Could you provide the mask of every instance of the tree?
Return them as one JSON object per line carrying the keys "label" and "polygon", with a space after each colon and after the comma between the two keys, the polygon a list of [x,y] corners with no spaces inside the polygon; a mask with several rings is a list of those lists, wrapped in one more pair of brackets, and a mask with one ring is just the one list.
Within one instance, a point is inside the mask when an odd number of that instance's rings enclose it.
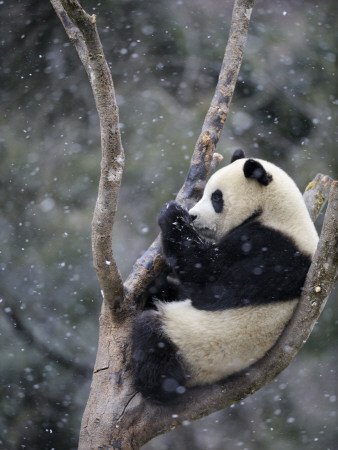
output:
{"label": "tree", "polygon": [[[96,28],[96,17],[85,12],[76,0],[50,0],[77,50],[89,77],[101,123],[102,156],[100,185],[92,226],[92,240],[94,264],[102,289],[104,299],[101,312],[99,345],[89,400],[83,418],[80,436],[80,448],[137,448],[156,435],[164,432],[180,424],[185,420],[195,419],[222,408],[251,394],[272,379],[289,364],[308,336],[325,303],[327,297],[337,277],[337,183],[320,174],[309,186],[306,198],[315,218],[327,198],[330,187],[330,197],[325,220],[318,249],[308,275],[302,298],[292,320],[274,348],[265,358],[253,366],[248,377],[241,375],[217,385],[192,389],[185,400],[180,400],[175,405],[161,408],[146,401],[134,390],[131,379],[130,352],[130,339],[133,320],[140,311],[137,298],[164,267],[158,237],[136,264],[124,284],[119,273],[112,249],[112,234],[117,203],[124,163],[124,157],[119,128],[119,120],[113,84]],[[222,158],[214,151],[227,115],[242,59],[253,4],[252,0],[235,0],[229,39],[216,91],[194,151],[187,178],[176,199],[188,207],[199,199],[207,177]]]}

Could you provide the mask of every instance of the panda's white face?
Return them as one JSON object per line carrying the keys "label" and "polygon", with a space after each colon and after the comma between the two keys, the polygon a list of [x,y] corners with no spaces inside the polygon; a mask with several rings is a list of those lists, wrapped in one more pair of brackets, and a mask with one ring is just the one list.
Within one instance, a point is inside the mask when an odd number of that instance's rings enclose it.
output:
{"label": "panda's white face", "polygon": [[[260,222],[285,233],[295,240],[302,250],[312,254],[316,248],[317,234],[309,217],[301,194],[294,182],[284,171],[273,164],[259,159],[251,160],[241,158],[214,173],[206,185],[202,199],[188,212],[193,218],[194,227],[204,236],[213,240],[218,241],[230,231],[254,215],[257,215]],[[251,162],[258,164],[259,168],[253,169],[252,174],[248,168]],[[264,172],[263,176],[260,171]]]}
{"label": "panda's white face", "polygon": [[203,235],[208,238],[218,241],[233,228],[239,225],[261,207],[261,197],[264,193],[266,186],[262,186],[255,180],[248,180],[244,175],[243,171],[244,159],[240,159],[214,173],[206,185],[202,199],[188,212],[192,217],[196,216],[193,223],[196,229]]}

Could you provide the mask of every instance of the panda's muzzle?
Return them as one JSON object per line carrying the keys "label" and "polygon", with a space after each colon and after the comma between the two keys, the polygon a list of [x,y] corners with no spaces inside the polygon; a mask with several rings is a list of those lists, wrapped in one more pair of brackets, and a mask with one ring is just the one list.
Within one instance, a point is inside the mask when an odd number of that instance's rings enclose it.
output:
{"label": "panda's muzzle", "polygon": [[197,232],[202,236],[208,239],[215,239],[216,227],[211,228],[206,226],[200,226],[197,219],[197,215],[190,214],[189,216],[191,225],[192,225]]}

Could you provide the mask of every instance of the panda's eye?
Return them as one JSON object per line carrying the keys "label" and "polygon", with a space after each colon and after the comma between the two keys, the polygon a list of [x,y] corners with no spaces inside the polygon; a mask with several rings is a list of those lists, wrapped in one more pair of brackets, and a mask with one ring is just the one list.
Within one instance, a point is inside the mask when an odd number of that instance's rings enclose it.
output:
{"label": "panda's eye", "polygon": [[223,195],[221,190],[218,189],[212,193],[211,197],[211,201],[214,209],[216,213],[221,213],[223,209],[224,202],[223,201]]}

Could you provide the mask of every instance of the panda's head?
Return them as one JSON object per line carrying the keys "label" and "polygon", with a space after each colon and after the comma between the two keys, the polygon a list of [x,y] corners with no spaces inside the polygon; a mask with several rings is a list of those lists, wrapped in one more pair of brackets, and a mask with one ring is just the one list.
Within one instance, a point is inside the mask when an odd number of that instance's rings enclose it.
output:
{"label": "panda's head", "polygon": [[[301,239],[301,234],[305,233],[306,238],[315,236],[313,225],[309,217],[301,194],[294,182],[284,171],[273,164],[259,159],[245,158],[243,150],[237,150],[234,154],[229,165],[219,170],[213,174],[207,183],[201,200],[189,211],[195,228],[204,236],[213,240],[218,241],[230,231],[251,218],[255,218],[265,225],[269,226]],[[312,251],[305,242],[308,251]]]}

